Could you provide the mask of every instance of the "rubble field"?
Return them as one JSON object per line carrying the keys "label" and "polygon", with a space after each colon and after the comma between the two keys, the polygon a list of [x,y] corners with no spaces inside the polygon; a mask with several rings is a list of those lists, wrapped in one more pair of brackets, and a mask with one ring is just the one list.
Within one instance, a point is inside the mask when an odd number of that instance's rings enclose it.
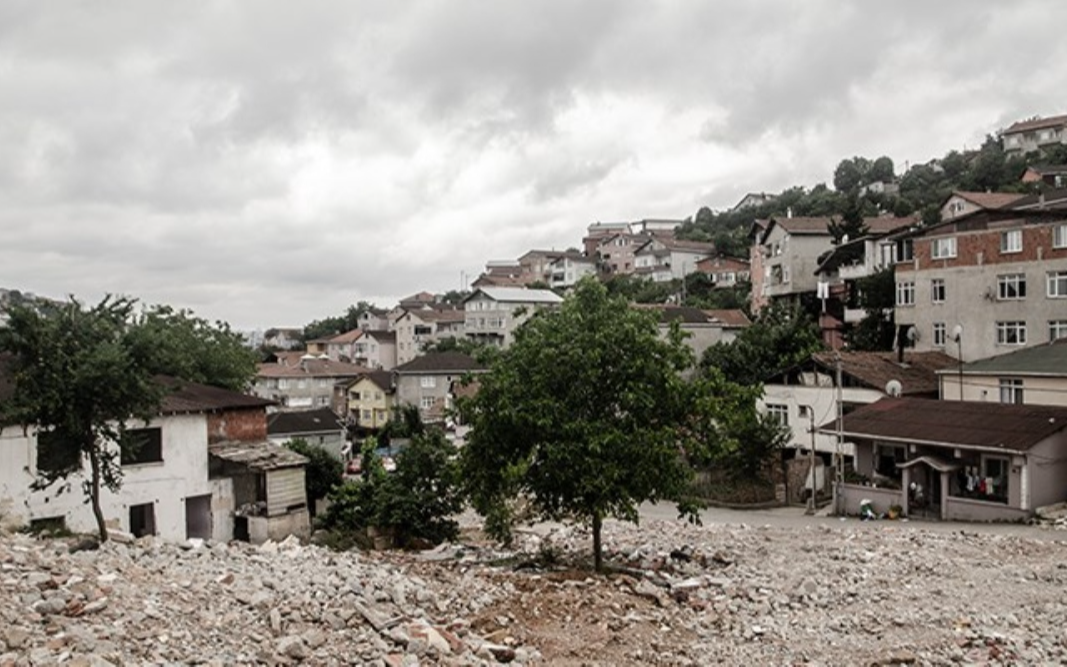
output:
{"label": "rubble field", "polygon": [[690,525],[672,521],[645,521],[640,526],[607,522],[603,542],[612,573],[598,576],[587,569],[590,535],[571,525],[520,534],[511,549],[501,549],[468,528],[462,541],[424,552],[336,552],[291,540],[263,545],[198,543],[168,544],[150,538],[83,549],[78,539],[40,539],[20,534],[0,536],[0,665],[254,664],[465,665],[497,664],[594,665],[834,665],[1067,664],[1067,544],[1050,536],[1038,539],[980,531],[931,531],[887,522],[875,528],[842,522],[839,526]]}

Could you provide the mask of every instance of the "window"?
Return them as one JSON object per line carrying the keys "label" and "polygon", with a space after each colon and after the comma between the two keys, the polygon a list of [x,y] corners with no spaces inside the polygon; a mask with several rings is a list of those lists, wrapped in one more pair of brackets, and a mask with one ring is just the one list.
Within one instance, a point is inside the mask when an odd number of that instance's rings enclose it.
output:
{"label": "window", "polygon": [[129,465],[162,462],[162,433],[161,428],[127,429],[121,448],[121,465]]}
{"label": "window", "polygon": [[420,388],[434,388],[436,385],[436,378],[433,376],[420,376]]}
{"label": "window", "polygon": [[937,278],[931,280],[931,297],[932,303],[944,303],[946,296],[946,288],[944,279]]}
{"label": "window", "polygon": [[1067,223],[1063,224],[1059,224],[1053,228],[1053,248],[1063,248],[1067,247]]}
{"label": "window", "polygon": [[910,238],[901,240],[898,244],[897,252],[898,262],[912,261],[914,258],[914,243],[913,239]]}
{"label": "window", "polygon": [[327,388],[331,385],[331,380],[327,378],[323,378],[318,380],[318,386],[321,388]]}
{"label": "window", "polygon": [[799,418],[803,420],[807,420],[811,418],[813,413],[811,406],[805,405],[798,405],[798,414]]}
{"label": "window", "polygon": [[316,397],[315,403],[319,407],[328,407],[331,401],[330,397],[324,396]]}
{"label": "window", "polygon": [[367,422],[371,421],[372,417],[372,411],[369,409],[363,409],[361,412],[362,417],[362,421]]}
{"label": "window", "polygon": [[1026,298],[1026,279],[1025,274],[1007,274],[998,276],[998,299],[1003,300],[1020,300]]}
{"label": "window", "polygon": [[297,380],[297,389],[305,389],[307,386],[307,380],[302,378]]}
{"label": "window", "polygon": [[278,379],[278,389],[284,390],[289,388],[289,383],[288,379],[281,378],[283,379]]}
{"label": "window", "polygon": [[61,437],[55,431],[38,431],[37,436],[36,464],[38,471],[54,473],[77,470],[81,463],[81,458],[79,448],[72,446],[66,446]]}
{"label": "window", "polygon": [[999,384],[1000,402],[1011,404],[1023,404],[1023,380],[1019,379],[1000,379]]}
{"label": "window", "polygon": [[1049,322],[1049,340],[1052,341],[1064,338],[1067,338],[1067,320],[1054,320]]}
{"label": "window", "polygon": [[900,479],[902,475],[898,464],[906,461],[906,452],[904,446],[899,446],[876,443],[874,447],[874,451],[875,471],[880,475],[894,479]]}
{"label": "window", "polygon": [[1027,337],[1026,334],[1026,323],[1018,321],[1012,321],[1008,322],[996,322],[997,345],[1025,345]]}
{"label": "window", "polygon": [[933,345],[936,347],[944,347],[946,344],[947,335],[946,334],[946,325],[942,322],[933,323]]}
{"label": "window", "polygon": [[142,537],[156,534],[154,507],[154,503],[145,503],[147,504],[133,505],[129,506],[129,532],[135,537]]}
{"label": "window", "polygon": [[768,417],[777,423],[784,425],[788,425],[789,421],[788,417],[789,413],[787,405],[777,404],[767,404],[766,407]]}
{"label": "window", "polygon": [[1023,248],[1022,230],[1011,230],[1000,233],[1000,253],[1014,253],[1021,252]]}
{"label": "window", "polygon": [[435,401],[435,397],[430,396],[420,398],[420,409],[427,410],[433,408]]}
{"label": "window", "polygon": [[1067,271],[1056,271],[1047,273],[1047,295],[1051,298],[1063,298],[1067,297]]}
{"label": "window", "polygon": [[1008,496],[1009,474],[1009,459],[1005,457],[989,456],[984,456],[982,460],[982,475],[977,484],[980,499],[1006,503]]}
{"label": "window", "polygon": [[939,259],[952,258],[956,257],[957,251],[956,237],[947,237],[949,238],[934,239],[932,242],[932,249],[931,254],[933,259]]}
{"label": "window", "polygon": [[896,284],[896,306],[912,306],[915,302],[915,287],[914,282],[901,282]]}

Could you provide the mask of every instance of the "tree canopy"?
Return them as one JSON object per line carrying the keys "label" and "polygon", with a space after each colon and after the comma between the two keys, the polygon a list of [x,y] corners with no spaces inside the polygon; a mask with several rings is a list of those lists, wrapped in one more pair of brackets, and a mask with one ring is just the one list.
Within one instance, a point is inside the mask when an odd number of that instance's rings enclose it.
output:
{"label": "tree canopy", "polygon": [[610,296],[606,288],[594,280],[584,278],[556,311],[541,311],[518,330],[514,344],[503,352],[488,374],[480,375],[477,396],[460,400],[458,409],[472,430],[461,456],[463,475],[473,507],[488,518],[487,525],[497,536],[505,536],[514,517],[508,501],[521,497],[538,517],[554,519],[572,518],[591,524],[594,540],[594,558],[598,570],[602,563],[600,537],[603,518],[613,517],[636,522],[640,502],[673,499],[684,513],[695,509],[683,499],[693,472],[682,455],[690,389],[679,373],[693,362],[677,328],[665,339],[660,337],[654,315],[631,308],[624,298]]}
{"label": "tree canopy", "polygon": [[782,303],[774,303],[760,311],[755,321],[740,333],[736,339],[727,343],[720,342],[707,349],[701,362],[703,369],[714,368],[720,370],[728,381],[747,386],[762,384],[766,378],[778,371],[800,362],[822,347],[816,326],[801,308]]}
{"label": "tree canopy", "polygon": [[376,308],[374,304],[364,301],[360,301],[356,304],[348,306],[345,312],[339,315],[327,317],[319,320],[315,320],[304,326],[302,339],[307,341],[334,336],[358,328],[360,316],[367,312]]}
{"label": "tree canopy", "polygon": [[245,388],[255,369],[253,353],[244,347],[240,337],[222,323],[212,325],[186,311],[158,306],[139,311],[135,299],[108,296],[92,307],[73,299],[60,303],[41,300],[7,306],[8,324],[0,329],[0,351],[11,354],[15,394],[0,406],[0,419],[38,428],[38,447],[50,465],[38,466],[36,486],[44,488],[88,466],[82,489],[91,506],[102,541],[108,539],[100,502],[102,488],[117,492],[122,482],[121,455],[137,448],[137,440],[128,436],[128,424],[147,421],[157,414],[166,389],[155,378],[159,373],[234,389]]}

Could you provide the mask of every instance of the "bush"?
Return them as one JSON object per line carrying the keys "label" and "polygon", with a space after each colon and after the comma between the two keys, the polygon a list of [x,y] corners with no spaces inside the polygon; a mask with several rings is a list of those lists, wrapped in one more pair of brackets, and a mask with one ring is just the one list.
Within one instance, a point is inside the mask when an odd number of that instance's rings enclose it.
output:
{"label": "bush", "polygon": [[343,481],[343,464],[322,448],[310,444],[304,439],[298,438],[287,441],[284,446],[309,459],[305,469],[305,484],[308,503],[312,517],[315,513],[314,509],[317,501],[328,496],[331,491]]}
{"label": "bush", "polygon": [[[451,518],[462,509],[455,450],[440,431],[431,429],[412,438],[410,444],[396,456],[396,472],[386,473],[381,460],[374,452],[376,442],[370,438],[364,445],[361,477],[342,484],[329,495],[330,505],[318,522],[319,527],[331,531],[364,535],[370,530],[391,536],[396,546],[409,547],[424,542],[435,544],[458,536],[458,524]],[[363,537],[353,539],[358,543],[364,542]]]}

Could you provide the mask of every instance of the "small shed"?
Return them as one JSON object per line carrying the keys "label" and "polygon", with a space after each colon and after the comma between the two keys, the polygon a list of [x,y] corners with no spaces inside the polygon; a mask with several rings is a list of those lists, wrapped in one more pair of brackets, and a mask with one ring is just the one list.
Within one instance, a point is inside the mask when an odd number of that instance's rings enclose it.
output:
{"label": "small shed", "polygon": [[256,543],[283,538],[291,534],[306,538],[310,531],[310,526],[305,483],[306,458],[289,449],[266,441],[254,442],[230,442],[212,443],[209,448],[210,462],[210,477],[215,478],[225,477],[232,479],[234,507],[234,537]]}

